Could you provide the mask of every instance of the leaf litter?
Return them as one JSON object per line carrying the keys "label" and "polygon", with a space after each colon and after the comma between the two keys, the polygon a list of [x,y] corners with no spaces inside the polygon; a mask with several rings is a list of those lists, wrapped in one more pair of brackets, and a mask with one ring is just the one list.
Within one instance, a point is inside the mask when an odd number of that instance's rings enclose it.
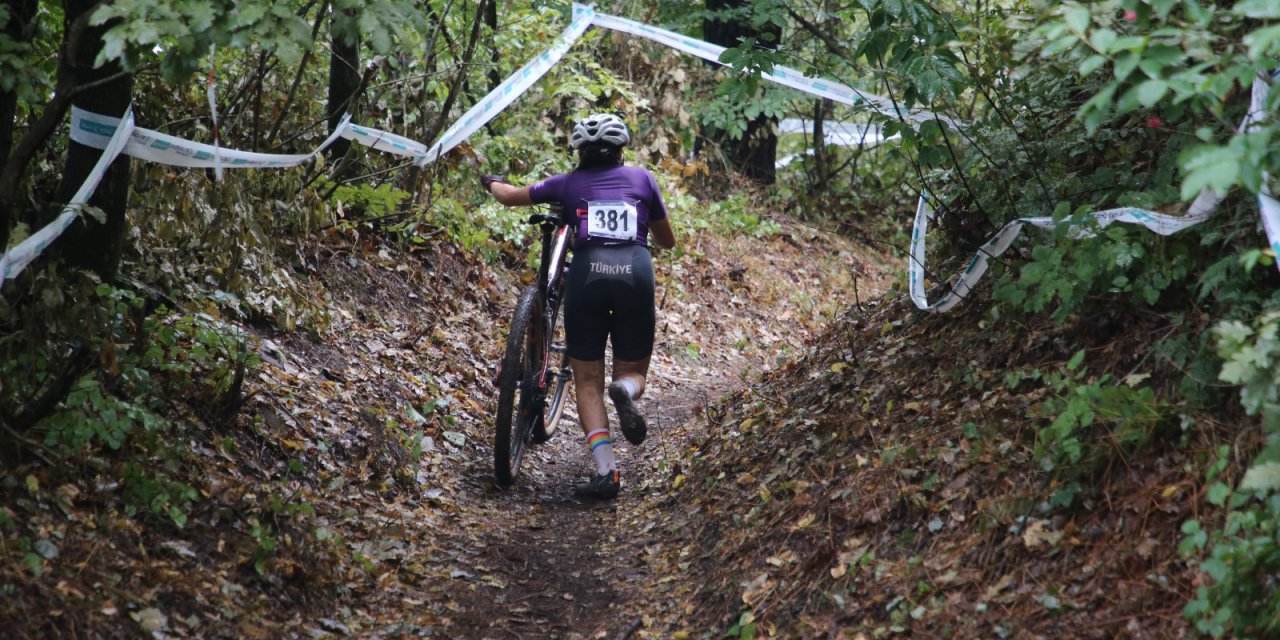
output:
{"label": "leaf litter", "polygon": [[781,238],[708,238],[679,262],[659,260],[659,331],[650,389],[642,403],[653,426],[644,447],[619,446],[625,493],[610,504],[574,500],[570,488],[591,471],[573,416],[552,442],[530,451],[518,486],[502,492],[491,483],[493,372],[521,276],[488,266],[446,245],[406,254],[368,239],[328,238],[314,247],[306,275],[323,285],[335,324],[325,335],[263,335],[262,360],[237,425],[191,438],[191,482],[202,500],[182,527],[147,525],[125,512],[109,459],[57,470],[34,465],[10,471],[16,482],[2,488],[7,522],[3,580],[15,593],[0,609],[0,622],[32,638],[74,634],[107,637],[433,637],[682,638],[723,636],[864,638],[885,636],[1168,637],[1185,632],[1179,610],[1200,577],[1176,556],[1178,526],[1200,495],[1184,451],[1166,447],[1100,468],[1091,508],[1043,509],[1048,490],[1031,457],[1035,434],[1026,417],[1044,391],[997,384],[1003,371],[1065,362],[1080,345],[1128,367],[1158,333],[1137,318],[1126,331],[1098,336],[1085,322],[1059,333],[1033,326],[987,327],[977,304],[955,316],[923,316],[896,299],[865,300],[889,284],[884,258],[861,246],[783,219]]}
{"label": "leaf litter", "polygon": [[860,278],[862,291],[875,291],[886,283],[882,256],[851,249],[847,241],[783,220],[784,237],[707,240],[679,262],[658,261],[660,322],[651,388],[642,404],[651,416],[651,441],[641,448],[619,447],[627,489],[614,504],[587,504],[572,498],[572,486],[590,471],[571,405],[563,431],[549,444],[530,451],[518,486],[501,492],[491,482],[493,375],[522,274],[495,269],[447,245],[407,253],[365,237],[353,243],[338,235],[316,243],[302,275],[321,285],[334,323],[324,335],[260,334],[262,363],[245,384],[248,400],[235,425],[212,430],[192,412],[173,418],[191,421],[188,480],[201,497],[182,527],[142,521],[122,509],[122,485],[101,470],[110,460],[67,470],[34,466],[16,471],[25,484],[3,488],[7,513],[42,559],[36,576],[7,536],[3,583],[18,586],[0,616],[30,638],[66,635],[261,638],[277,636],[442,637],[604,637],[634,622],[616,616],[653,569],[639,560],[662,545],[667,534],[650,523],[632,530],[621,505],[645,499],[645,476],[666,476],[689,446],[687,419],[713,409],[715,398],[804,351],[807,338],[846,305],[852,277]]}

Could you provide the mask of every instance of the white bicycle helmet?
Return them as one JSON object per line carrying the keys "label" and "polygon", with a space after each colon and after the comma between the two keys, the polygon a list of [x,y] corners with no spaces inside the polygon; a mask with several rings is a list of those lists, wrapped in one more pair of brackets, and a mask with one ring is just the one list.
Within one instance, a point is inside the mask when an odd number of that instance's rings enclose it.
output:
{"label": "white bicycle helmet", "polygon": [[629,131],[623,120],[614,114],[594,114],[576,122],[570,139],[571,147],[576,150],[584,144],[591,142],[606,142],[620,147],[626,145],[630,139]]}

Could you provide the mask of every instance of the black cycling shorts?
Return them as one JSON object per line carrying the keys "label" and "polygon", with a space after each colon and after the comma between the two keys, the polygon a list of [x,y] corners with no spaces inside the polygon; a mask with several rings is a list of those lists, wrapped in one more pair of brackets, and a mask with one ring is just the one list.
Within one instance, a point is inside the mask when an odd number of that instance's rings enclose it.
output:
{"label": "black cycling shorts", "polygon": [[571,358],[588,361],[604,359],[606,341],[611,337],[614,359],[626,361],[638,361],[649,357],[653,350],[655,331],[655,278],[648,248],[640,245],[615,245],[611,246],[589,246],[575,250],[566,282],[565,317],[566,351]]}

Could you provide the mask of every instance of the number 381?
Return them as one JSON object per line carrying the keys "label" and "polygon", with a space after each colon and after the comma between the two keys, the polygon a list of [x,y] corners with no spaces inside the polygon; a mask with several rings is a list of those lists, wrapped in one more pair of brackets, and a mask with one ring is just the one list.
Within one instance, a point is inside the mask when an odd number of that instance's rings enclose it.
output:
{"label": "number 381", "polygon": [[628,231],[627,212],[614,209],[605,210],[599,208],[596,212],[597,220],[597,224],[602,227],[606,228],[610,231],[617,231],[620,226],[623,231]]}

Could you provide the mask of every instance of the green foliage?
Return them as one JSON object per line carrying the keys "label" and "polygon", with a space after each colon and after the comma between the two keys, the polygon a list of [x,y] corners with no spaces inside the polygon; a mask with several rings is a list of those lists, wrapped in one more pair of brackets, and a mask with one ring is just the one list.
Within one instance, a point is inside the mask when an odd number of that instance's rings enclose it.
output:
{"label": "green foliage", "polygon": [[1221,529],[1207,530],[1196,520],[1187,521],[1182,528],[1184,537],[1178,549],[1184,556],[1195,557],[1207,552],[1198,565],[1211,581],[1197,588],[1195,598],[1184,608],[1184,614],[1195,621],[1197,630],[1213,636],[1270,637],[1280,632],[1280,587],[1273,578],[1280,569],[1280,405],[1277,401],[1277,388],[1280,383],[1280,352],[1275,341],[1280,312],[1272,310],[1259,315],[1251,325],[1236,320],[1221,322],[1213,328],[1218,355],[1224,360],[1219,379],[1240,386],[1240,402],[1249,415],[1260,415],[1267,441],[1234,490],[1219,477],[1226,467],[1232,449],[1225,445],[1219,448],[1217,461],[1208,468],[1206,499],[1226,513]]}
{"label": "green foliage", "polygon": [[1115,225],[1100,232],[1096,237],[1074,242],[1063,240],[1050,244],[1036,244],[1031,249],[1031,259],[1021,266],[1016,278],[1010,274],[996,286],[993,297],[1028,313],[1037,313],[1051,308],[1054,320],[1063,322],[1096,295],[1125,295],[1136,305],[1154,306],[1171,287],[1184,283],[1191,273],[1190,249],[1184,242],[1160,237],[1140,229]]}
{"label": "green foliage", "polygon": [[17,19],[10,4],[0,5],[0,92],[12,92],[18,97],[19,105],[40,101],[52,88],[55,69],[55,56],[58,46],[56,30],[44,25],[61,23],[62,17],[62,7],[60,3],[39,3],[31,41],[21,42],[12,40],[6,29],[10,22]]}
{"label": "green foliage", "polygon": [[[89,312],[79,311],[78,318],[102,318],[99,335],[79,337],[96,341],[96,362],[101,365],[79,376],[54,411],[31,428],[51,453],[64,459],[99,454],[118,460],[113,474],[120,484],[126,513],[152,516],[185,527],[187,515],[198,496],[196,491],[180,478],[188,456],[182,443],[188,428],[170,416],[177,398],[199,399],[215,406],[241,391],[238,387],[247,370],[258,364],[255,346],[243,331],[202,314],[172,314],[162,307],[149,312],[147,301],[135,291],[98,284],[87,301]],[[33,377],[26,368],[33,361],[27,356],[6,361],[0,372],[3,389],[16,397],[29,398],[67,374],[51,365],[60,350],[48,335],[37,336],[36,364],[50,368]]]}
{"label": "green foliage", "polygon": [[[1090,131],[1097,131],[1110,116],[1150,110],[1169,119],[1204,118],[1194,133],[1204,143],[1190,148],[1181,155],[1180,164],[1185,173],[1180,196],[1187,200],[1206,187],[1221,191],[1237,185],[1255,193],[1261,188],[1261,175],[1280,166],[1280,156],[1274,144],[1277,123],[1265,120],[1256,128],[1237,132],[1236,125],[1249,106],[1248,93],[1255,78],[1276,70],[1276,54],[1280,52],[1280,29],[1255,21],[1276,11],[1263,2],[1239,2],[1230,10],[1200,2],[1113,0],[1088,3],[1064,2],[1056,18],[1048,21],[1037,31],[1045,42],[1041,55],[1063,57],[1077,63],[1081,75],[1089,76],[1109,65],[1113,73],[1103,80],[1096,94],[1081,106],[1078,114]],[[1280,99],[1272,94],[1270,105]]]}
{"label": "green foliage", "polygon": [[119,60],[128,68],[135,69],[156,50],[162,51],[161,68],[166,78],[172,81],[179,80],[196,71],[211,46],[218,44],[239,46],[253,40],[288,64],[296,64],[304,49],[310,48],[310,28],[288,3],[259,2],[237,3],[214,3],[179,0],[160,2],[122,0],[101,6],[93,15],[92,24],[101,25],[116,21],[104,37],[104,46],[98,56],[97,64]]}
{"label": "green foliage", "polygon": [[702,124],[725,132],[731,139],[738,140],[745,134],[749,123],[758,117],[775,118],[782,117],[788,113],[785,97],[775,92],[768,92],[746,80],[736,77],[727,77],[718,86],[715,93],[716,99],[703,104],[698,113]]}
{"label": "green foliage", "polygon": [[1251,326],[1237,320],[1222,321],[1212,330],[1217,340],[1217,352],[1224,362],[1218,379],[1240,387],[1240,402],[1249,415],[1261,415],[1266,429],[1280,434],[1280,344],[1277,340],[1277,331],[1280,327],[1280,311],[1270,311],[1256,318]]}
{"label": "green foliage", "polygon": [[738,192],[724,199],[713,202],[706,208],[704,220],[709,221],[711,226],[716,232],[727,235],[744,234],[759,238],[774,236],[782,229],[776,221],[763,217],[754,207],[748,195]]}
{"label": "green foliage", "polygon": [[737,638],[741,640],[752,640],[756,637],[757,631],[754,612],[747,610],[741,613],[735,623],[726,630],[722,637],[729,638]]}
{"label": "green foliage", "polygon": [[[119,0],[102,6],[93,14],[92,25],[113,24],[104,37],[104,46],[98,55],[97,64],[119,60],[129,69],[135,69],[158,54],[162,74],[169,82],[181,81],[198,69],[212,46],[239,48],[253,46],[273,55],[289,66],[297,64],[304,53],[313,49],[312,28],[302,14],[303,4],[256,0],[233,2],[216,2]],[[335,3],[334,10],[359,16],[355,19],[337,21],[337,36],[350,40],[358,34],[368,34],[370,47],[379,54],[391,51],[396,37],[415,28],[423,28],[422,13],[410,2],[366,2],[359,0],[343,0]]]}
{"label": "green foliage", "polygon": [[127,515],[133,516],[140,513],[146,513],[160,517],[167,517],[177,527],[185,527],[188,515],[199,495],[195,489],[186,483],[173,479],[172,475],[176,470],[155,470],[138,463],[126,463],[121,472],[121,476]]}
{"label": "green foliage", "polygon": [[495,263],[504,256],[525,256],[537,253],[531,249],[536,237],[536,229],[525,224],[529,212],[507,208],[491,200],[476,206],[446,197],[439,197],[433,201],[432,210],[427,218],[427,223],[443,230],[447,238],[470,254],[482,257],[486,262]]}
{"label": "green foliage", "polygon": [[79,380],[63,403],[63,409],[45,421],[45,444],[68,454],[78,452],[90,445],[103,445],[116,450],[121,448],[136,428],[152,434],[167,429],[170,425],[147,409],[104,392],[100,381],[93,377],[86,377]]}
{"label": "green foliage", "polygon": [[391,183],[384,183],[375,186],[363,183],[349,183],[333,185],[329,179],[322,179],[319,184],[323,188],[331,186],[331,193],[329,200],[346,212],[345,215],[357,220],[361,218],[381,218],[395,213],[399,207],[411,194],[395,188]]}
{"label": "green foliage", "polygon": [[249,534],[255,544],[253,552],[253,568],[260,575],[265,575],[267,571],[267,562],[276,554],[278,542],[274,531],[268,526],[261,523],[256,518],[250,520],[251,529]]}
{"label": "green foliage", "polygon": [[1183,537],[1178,550],[1185,557],[1194,558],[1208,552],[1199,562],[1199,568],[1209,579],[1208,584],[1197,587],[1195,598],[1186,605],[1183,614],[1195,621],[1197,630],[1215,637],[1272,637],[1280,630],[1280,587],[1272,578],[1280,568],[1280,440],[1274,428],[1268,437],[1268,444],[1234,490],[1217,478],[1227,465],[1230,448],[1224,444],[1218,451],[1217,462],[1209,467],[1207,477],[1210,483],[1207,498],[1211,504],[1224,510],[1227,516],[1220,530],[1205,530],[1199,521],[1189,520],[1182,525]]}
{"label": "green foliage", "polygon": [[1081,483],[1114,454],[1131,455],[1148,441],[1169,412],[1150,387],[1133,386],[1116,381],[1106,374],[1091,377],[1083,366],[1084,350],[1078,352],[1058,371],[1013,372],[1006,377],[1006,384],[1013,388],[1026,380],[1033,380],[1049,390],[1048,396],[1030,415],[1051,421],[1037,432],[1034,456],[1041,469],[1058,480],[1061,486],[1050,499],[1052,504],[1065,507],[1071,505],[1082,488]]}

